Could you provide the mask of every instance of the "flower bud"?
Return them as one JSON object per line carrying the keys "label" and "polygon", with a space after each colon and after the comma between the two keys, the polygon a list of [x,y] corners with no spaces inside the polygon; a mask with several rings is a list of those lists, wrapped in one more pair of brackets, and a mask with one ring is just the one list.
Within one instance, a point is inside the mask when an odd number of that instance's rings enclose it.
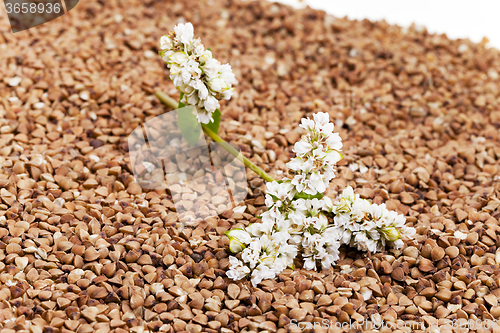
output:
{"label": "flower bud", "polygon": [[339,204],[337,205],[336,210],[338,212],[349,212],[351,208],[350,209],[351,203],[344,197],[342,197]]}
{"label": "flower bud", "polygon": [[246,244],[250,243],[251,239],[251,237],[249,233],[244,230],[239,228],[236,228],[226,232],[226,236],[230,238],[231,239],[235,239],[244,244]]}
{"label": "flower bud", "polygon": [[328,225],[328,220],[325,214],[321,213],[318,216],[318,220],[316,224],[316,226],[318,230],[322,230],[325,229]]}
{"label": "flower bud", "polygon": [[172,40],[167,36],[162,36],[160,39],[160,49],[163,50],[170,50],[173,46]]}
{"label": "flower bud", "polygon": [[274,262],[276,258],[273,256],[269,256],[262,258],[260,261],[260,263],[267,265],[272,265]]}
{"label": "flower bud", "polygon": [[233,253],[238,253],[244,250],[245,249],[245,245],[241,242],[238,240],[234,238],[230,238],[229,247],[230,251]]}
{"label": "flower bud", "polygon": [[396,227],[392,226],[391,226],[381,229],[380,230],[381,234],[383,235],[385,239],[389,241],[394,242],[400,239],[401,237],[401,235],[399,231]]}
{"label": "flower bud", "polygon": [[179,64],[181,64],[188,60],[188,56],[186,53],[179,51],[174,53],[169,57],[172,62]]}

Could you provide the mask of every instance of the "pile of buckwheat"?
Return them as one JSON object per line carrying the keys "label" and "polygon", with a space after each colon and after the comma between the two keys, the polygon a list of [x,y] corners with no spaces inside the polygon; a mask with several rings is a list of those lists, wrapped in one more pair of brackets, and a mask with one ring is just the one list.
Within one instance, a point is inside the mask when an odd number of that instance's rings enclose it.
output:
{"label": "pile of buckwheat", "polygon": [[[1,332],[262,332],[301,332],[307,323],[383,322],[401,326],[398,332],[453,331],[453,324],[468,321],[471,329],[483,333],[500,315],[499,184],[500,164],[500,51],[464,40],[453,40],[412,27],[407,30],[381,22],[355,21],[328,16],[324,12],[259,1],[103,1],[85,0],[65,16],[38,27],[12,35],[4,8],[0,10],[0,321]],[[344,158],[337,163],[338,174],[324,191],[333,198],[349,185],[362,198],[404,215],[417,234],[400,249],[391,249],[371,255],[344,246],[339,248],[337,265],[326,270],[285,269],[272,280],[264,280],[254,287],[248,278],[234,282],[226,276],[230,263],[228,230],[247,227],[266,211],[264,181],[247,169],[250,192],[243,205],[180,231],[172,199],[166,190],[144,190],[135,182],[130,165],[127,137],[137,126],[170,110],[157,100],[155,90],[178,96],[166,66],[158,54],[158,40],[176,24],[191,21],[202,40],[223,64],[230,63],[237,81],[230,101],[220,101],[223,118],[219,135],[238,147],[247,158],[278,180],[289,175],[287,164],[294,156],[293,146],[304,133],[299,119],[326,111],[342,139]],[[214,206],[224,205],[216,189],[210,189]],[[318,324],[314,331],[327,331]],[[386,326],[380,332],[396,331]]]}

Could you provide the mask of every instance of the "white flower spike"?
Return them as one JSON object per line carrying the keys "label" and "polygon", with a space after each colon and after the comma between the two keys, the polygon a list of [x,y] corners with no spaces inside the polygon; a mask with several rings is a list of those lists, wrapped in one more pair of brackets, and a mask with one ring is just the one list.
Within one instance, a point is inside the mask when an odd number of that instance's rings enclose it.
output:
{"label": "white flower spike", "polygon": [[[386,209],[385,205],[372,204],[356,195],[351,187],[347,187],[335,202],[327,197],[319,198],[326,190],[330,181],[334,176],[334,166],[341,158],[342,141],[338,133],[333,133],[334,125],[329,122],[328,113],[318,113],[313,115],[313,119],[303,118],[300,126],[308,131],[294,146],[293,150],[297,156],[288,163],[293,179],[286,178],[279,182],[268,182],[265,202],[268,210],[261,215],[262,222],[249,225],[245,230],[239,229],[230,230],[227,234],[230,240],[230,250],[234,253],[241,253],[241,261],[235,257],[229,257],[230,268],[226,275],[236,281],[249,276],[254,287],[265,279],[275,278],[279,273],[288,267],[293,268],[296,257],[300,253],[303,260],[302,268],[316,270],[318,266],[322,269],[329,269],[339,258],[339,249],[341,245],[348,245],[362,251],[376,252],[381,251],[387,246],[398,248],[404,246],[402,238],[410,238],[415,232],[414,228],[406,227],[404,216]],[[316,198],[298,198],[297,193],[312,195]]]}
{"label": "white flower spike", "polygon": [[212,57],[212,52],[205,49],[199,38],[194,39],[194,29],[191,23],[180,23],[167,35],[161,37],[159,42],[160,46],[159,54],[166,63],[170,70],[170,77],[179,91],[184,95],[180,102],[186,105],[192,105],[196,107],[198,120],[202,123],[207,124],[213,121],[213,114],[219,107],[219,100],[223,99],[229,100],[234,90],[231,86],[237,83],[235,77],[229,64],[222,64],[217,60]]}

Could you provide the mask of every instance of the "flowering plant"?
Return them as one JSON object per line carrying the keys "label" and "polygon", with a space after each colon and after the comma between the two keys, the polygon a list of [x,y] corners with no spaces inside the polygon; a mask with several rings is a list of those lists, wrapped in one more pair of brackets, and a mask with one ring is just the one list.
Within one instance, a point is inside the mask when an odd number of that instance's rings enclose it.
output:
{"label": "flowering plant", "polygon": [[[306,118],[302,119],[301,127],[308,131],[295,145],[293,151],[298,155],[288,163],[292,178],[286,178],[279,182],[275,181],[267,183],[266,205],[268,209],[262,216],[262,222],[252,224],[244,229],[232,229],[226,233],[230,240],[229,247],[232,253],[241,253],[238,258],[233,256],[229,258],[230,268],[226,275],[236,281],[249,275],[254,286],[263,280],[272,278],[288,267],[293,268],[295,259],[300,257],[303,262],[303,268],[315,270],[320,263],[323,269],[327,269],[339,259],[339,247],[344,244],[355,247],[359,250],[373,252],[382,251],[386,245],[395,248],[400,248],[403,244],[402,237],[411,237],[416,229],[405,226],[405,217],[387,209],[385,205],[372,204],[356,195],[351,187],[347,187],[334,202],[328,197],[322,197],[329,183],[334,177],[334,166],[342,157],[341,153],[342,143],[338,133],[333,133],[334,125],[329,122],[328,113],[318,113],[313,115],[313,120]],[[297,192],[311,195],[306,199],[296,196]]]}
{"label": "flowering plant", "polygon": [[222,65],[219,61],[213,58],[211,50],[206,50],[201,42],[200,38],[194,39],[194,31],[192,23],[181,24],[176,25],[169,34],[161,37],[160,42],[160,49],[159,53],[170,69],[170,78],[181,93],[181,97],[180,102],[185,105],[191,105],[196,106],[197,116],[200,123],[207,124],[214,121],[213,115],[219,107],[219,100],[222,99],[230,100],[233,90],[232,85],[237,83],[235,77],[229,64]]}
{"label": "flowering plant", "polygon": [[161,92],[156,92],[157,97],[165,104],[177,110],[177,124],[185,140],[192,145],[197,143],[200,133],[200,124],[204,133],[266,181],[274,180],[267,173],[253,163],[221,138],[218,135],[221,114],[219,108],[219,99],[229,100],[234,90],[232,85],[238,83],[229,64],[222,64],[213,57],[212,53],[209,49],[205,50],[200,38],[194,38],[194,29],[192,23],[177,24],[172,31],[160,38],[159,47],[159,54],[166,63],[170,71],[170,77],[177,89],[181,92],[179,102]]}
{"label": "flowering plant", "polygon": [[334,124],[329,122],[329,115],[325,113],[314,114],[313,119],[303,118],[300,126],[308,132],[294,146],[295,157],[287,164],[291,177],[276,181],[217,135],[220,119],[219,100],[231,97],[236,80],[228,64],[222,65],[212,57],[212,51],[204,49],[199,38],[195,40],[192,23],[177,24],[171,32],[160,39],[160,55],[170,69],[170,77],[181,94],[179,103],[161,92],[157,92],[158,99],[172,108],[188,105],[195,106],[194,115],[178,114],[178,124],[184,137],[196,141],[198,133],[192,133],[195,126],[189,126],[194,121],[199,121],[204,132],[266,181],[267,192],[265,202],[268,210],[261,215],[262,222],[252,224],[243,229],[233,229],[227,232],[230,251],[238,255],[229,257],[230,267],[226,275],[235,281],[250,275],[253,285],[274,277],[288,267],[293,268],[296,260],[302,259],[304,269],[316,269],[319,263],[324,270],[330,268],[339,258],[339,249],[341,245],[356,247],[359,251],[380,252],[387,246],[399,249],[403,244],[402,237],[411,237],[416,229],[405,226],[404,216],[388,210],[385,205],[372,204],[356,195],[351,187],[347,187],[335,201],[323,195],[335,174],[335,164],[342,159],[342,142],[338,133],[334,133]]}

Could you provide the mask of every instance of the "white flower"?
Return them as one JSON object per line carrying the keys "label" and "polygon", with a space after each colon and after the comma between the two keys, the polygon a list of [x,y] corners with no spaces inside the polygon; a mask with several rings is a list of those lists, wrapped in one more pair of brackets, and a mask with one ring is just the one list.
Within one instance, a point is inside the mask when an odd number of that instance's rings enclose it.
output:
{"label": "white flower", "polygon": [[196,115],[199,121],[206,124],[212,122],[213,118],[212,114],[220,107],[219,100],[224,99],[229,100],[233,90],[232,85],[237,83],[233,73],[229,64],[221,65],[220,62],[213,58],[211,52],[205,49],[200,39],[194,39],[194,30],[191,23],[181,24],[176,25],[171,34],[160,37],[160,55],[170,69],[170,76],[175,86],[184,94],[180,101],[185,104],[195,106]]}
{"label": "white flower", "polygon": [[313,149],[313,148],[312,144],[304,141],[300,141],[296,143],[295,144],[293,150],[298,156],[302,156]]}
{"label": "white flower", "polygon": [[329,135],[326,141],[328,148],[334,150],[340,151],[341,150],[343,146],[342,141],[338,133],[333,133]]}
{"label": "white flower", "polygon": [[298,198],[292,202],[292,207],[297,211],[306,211],[307,209],[306,200],[301,198]]}
{"label": "white flower", "polygon": [[246,266],[239,260],[235,257],[231,256],[229,258],[230,268],[226,274],[229,278],[234,280],[236,281],[241,279],[248,275],[250,273],[250,269]]}
{"label": "white flower", "polygon": [[[329,117],[328,113],[320,112],[319,112],[313,115],[313,117],[314,121],[319,125],[324,126],[330,124],[333,126],[333,124],[329,123]],[[333,128],[332,129],[333,131]]]}
{"label": "white flower", "polygon": [[247,248],[246,248],[242,253],[241,257],[244,262],[249,264],[250,268],[255,268],[255,267],[259,261],[259,251],[255,249],[255,246]]}
{"label": "white flower", "polygon": [[401,237],[400,231],[395,227],[393,226],[389,226],[391,227],[387,227],[380,229],[380,232],[384,237],[387,241],[394,242],[400,239]]}
{"label": "white flower", "polygon": [[327,184],[325,184],[325,178],[317,171],[313,171],[310,176],[310,180],[308,183],[308,188],[305,189],[305,192],[309,194],[323,193],[326,189]]}
{"label": "white flower", "polygon": [[162,36],[160,39],[160,49],[163,50],[170,50],[173,46],[172,40],[167,36]]}
{"label": "white flower", "polygon": [[206,71],[206,64],[212,57],[213,56],[211,51],[210,50],[206,50],[202,52],[199,57],[199,60],[202,65],[205,65],[204,68]]}
{"label": "white flower", "polygon": [[291,161],[287,163],[288,168],[294,171],[300,172],[306,174],[312,170],[314,161],[311,159],[304,159],[301,157],[297,157],[290,160]]}
{"label": "white flower", "polygon": [[[169,56],[170,61],[178,65],[182,65],[187,62],[189,58],[187,54],[181,51],[179,51],[174,53]],[[182,68],[181,69],[182,71]]]}
{"label": "white flower", "polygon": [[208,112],[213,113],[218,107],[219,109],[219,103],[217,99],[213,96],[209,96],[204,100],[203,105],[203,106]]}
{"label": "white flower", "polygon": [[286,267],[290,267],[293,266],[293,261],[297,255],[298,251],[298,247],[296,245],[292,245],[287,243],[283,243],[280,247],[278,253],[280,257],[284,259],[286,264]]}
{"label": "white flower", "polygon": [[233,84],[237,84],[237,81],[230,65],[228,64],[224,64],[220,66],[220,75],[224,81],[231,85]]}
{"label": "white flower", "polygon": [[251,237],[249,233],[242,229],[236,228],[238,229],[233,229],[225,233],[230,238],[234,238],[245,244],[247,244],[251,242]]}
{"label": "white flower", "polygon": [[308,258],[304,258],[304,263],[303,268],[309,270],[316,270],[316,262],[313,257],[306,257]]}
{"label": "white flower", "polygon": [[[242,264],[236,263],[231,266],[228,277],[240,278],[247,275],[250,269],[251,282],[255,286],[265,279],[273,279],[287,267],[294,268],[294,261],[300,252],[303,262],[302,268],[316,270],[320,263],[321,269],[329,269],[340,257],[340,246],[345,244],[362,251],[375,252],[383,250],[385,246],[400,248],[404,245],[403,239],[411,237],[415,232],[414,228],[406,226],[404,216],[393,211],[389,211],[384,204],[373,204],[354,193],[353,187],[346,187],[335,203],[328,197],[304,199],[299,197],[305,194],[317,195],[325,192],[330,180],[334,178],[334,166],[342,157],[340,151],[342,144],[339,134],[332,132],[334,127],[329,121],[328,113],[313,114],[313,120],[303,118],[300,126],[308,131],[294,146],[296,157],[291,159],[287,165],[292,175],[291,179],[286,177],[280,182],[273,181],[266,184],[267,190],[265,201],[268,210],[261,214],[262,222],[249,225],[245,230],[238,230],[227,232],[230,239],[240,242],[232,246],[241,251]],[[217,62],[207,59],[207,68],[211,76],[221,75]],[[215,78],[213,82],[214,90],[223,88],[222,83]],[[369,293],[365,293],[364,298],[370,298]]]}
{"label": "white flower", "polygon": [[287,182],[279,183],[275,181],[271,182],[268,182],[266,185],[268,195],[272,195],[275,197],[280,201],[283,201],[287,199],[291,199],[293,198],[295,193],[293,191],[294,188],[292,183]]}
{"label": "white flower", "polygon": [[262,223],[253,223],[246,228],[246,231],[254,237],[260,237],[264,232],[263,228],[262,227]]}
{"label": "white flower", "polygon": [[211,90],[215,91],[216,92],[222,92],[222,91],[227,89],[229,85],[223,79],[219,77],[209,81]]}
{"label": "white flower", "polygon": [[204,109],[197,108],[198,112],[197,114],[197,118],[200,122],[201,123],[207,124],[213,121],[212,113]]}
{"label": "white flower", "polygon": [[188,45],[192,44],[194,36],[194,30],[193,25],[189,22],[185,24],[181,23],[174,27],[174,31],[176,35],[176,38],[182,43],[186,45]]}
{"label": "white flower", "polygon": [[[204,45],[200,42],[202,41],[198,38],[193,41],[193,51],[192,51],[194,55],[200,57],[204,56],[206,51],[205,52]],[[200,59],[201,64],[202,63],[202,59]],[[211,56],[211,52],[209,51],[207,52],[210,52],[210,56]]]}
{"label": "white flower", "polygon": [[315,123],[314,121],[309,119],[310,118],[302,118],[301,121],[301,125],[298,125],[308,131],[313,131],[315,128]]}
{"label": "white flower", "polygon": [[336,164],[338,162],[342,159],[342,155],[336,150],[333,150],[325,154],[325,156],[324,160],[327,164],[332,165]]}
{"label": "white flower", "polygon": [[328,220],[326,216],[324,214],[320,214],[316,217],[313,217],[314,220],[313,225],[315,229],[320,231],[326,228],[328,224]]}
{"label": "white flower", "polygon": [[311,199],[305,200],[305,203],[306,209],[310,215],[311,216],[317,216],[321,209],[322,211],[323,202],[320,200],[316,198]]}
{"label": "white flower", "polygon": [[256,287],[262,280],[267,279],[271,279],[275,277],[276,276],[276,272],[267,265],[265,264],[261,264],[255,269],[254,269],[251,275],[251,281],[254,287]]}

